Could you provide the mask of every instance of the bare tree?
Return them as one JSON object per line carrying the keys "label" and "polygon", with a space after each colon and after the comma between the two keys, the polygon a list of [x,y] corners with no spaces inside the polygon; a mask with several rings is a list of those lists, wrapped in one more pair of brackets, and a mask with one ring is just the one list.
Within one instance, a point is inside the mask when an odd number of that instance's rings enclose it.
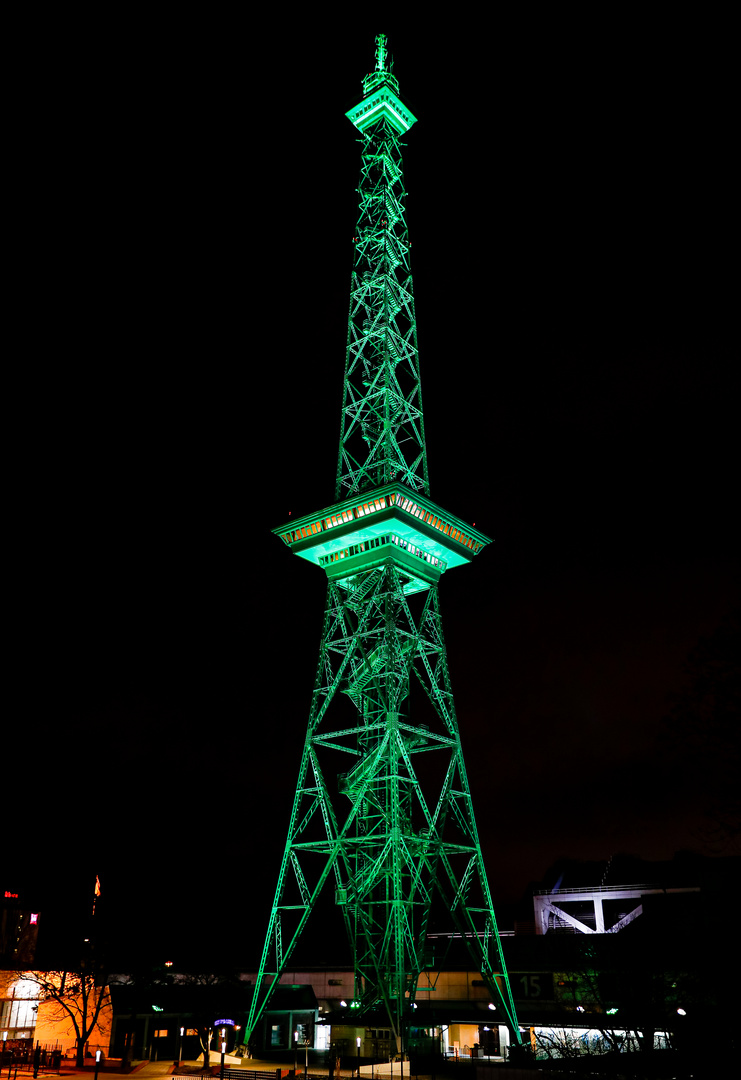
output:
{"label": "bare tree", "polygon": [[81,966],[81,971],[27,971],[17,972],[17,978],[33,984],[38,992],[39,1006],[47,1006],[44,1010],[46,1020],[54,1024],[71,1024],[75,1034],[76,1052],[76,1065],[83,1066],[85,1046],[93,1032],[103,1021],[101,1015],[104,1006],[109,1000],[109,992],[105,980]]}
{"label": "bare tree", "polygon": [[688,1001],[689,981],[686,972],[678,972],[670,950],[652,940],[630,936],[619,939],[614,935],[595,935],[572,942],[570,968],[562,973],[561,1022],[565,1028],[586,1025],[594,1034],[583,1031],[576,1035],[557,1029],[549,1036],[538,1037],[539,1047],[551,1056],[568,1057],[584,1054],[601,1055],[606,1054],[641,1053],[644,1058],[654,1052],[658,1030],[662,1032],[661,1045],[670,1046],[672,1015],[676,1021],[676,1001],[678,994]]}

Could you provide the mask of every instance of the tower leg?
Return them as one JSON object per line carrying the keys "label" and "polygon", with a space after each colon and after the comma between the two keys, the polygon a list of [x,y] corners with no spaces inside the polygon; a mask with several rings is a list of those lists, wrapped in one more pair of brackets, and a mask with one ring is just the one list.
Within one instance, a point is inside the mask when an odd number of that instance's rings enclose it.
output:
{"label": "tower leg", "polygon": [[[470,956],[512,1025],[516,1021],[476,828],[451,689],[436,585],[423,593],[391,559],[340,584],[330,581],[316,680],[290,821],[248,1026],[249,1036],[286,967],[321,893],[330,879],[354,959],[357,1015],[384,1008],[397,1040],[411,1014],[431,916],[438,910],[464,937]],[[411,699],[419,697],[420,721],[411,721]]]}

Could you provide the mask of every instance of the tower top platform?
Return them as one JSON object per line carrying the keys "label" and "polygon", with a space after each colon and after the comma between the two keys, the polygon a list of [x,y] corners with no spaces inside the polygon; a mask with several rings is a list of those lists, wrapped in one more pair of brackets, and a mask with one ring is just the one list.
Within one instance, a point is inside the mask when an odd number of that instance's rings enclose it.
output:
{"label": "tower top platform", "polygon": [[474,527],[441,508],[429,499],[397,482],[383,485],[271,530],[298,555],[322,567],[331,579],[346,578],[392,558],[410,578],[406,593],[416,592],[435,584],[446,569],[469,563],[491,539]]}
{"label": "tower top platform", "polygon": [[362,132],[382,118],[387,119],[398,134],[403,134],[408,131],[417,119],[388,86],[384,85],[346,113],[347,118]]}
{"label": "tower top platform", "polygon": [[386,119],[398,134],[404,134],[416,122],[416,118],[400,99],[398,81],[391,72],[388,57],[386,35],[382,34],[376,36],[376,69],[363,78],[363,100],[345,114],[361,133],[381,119]]}

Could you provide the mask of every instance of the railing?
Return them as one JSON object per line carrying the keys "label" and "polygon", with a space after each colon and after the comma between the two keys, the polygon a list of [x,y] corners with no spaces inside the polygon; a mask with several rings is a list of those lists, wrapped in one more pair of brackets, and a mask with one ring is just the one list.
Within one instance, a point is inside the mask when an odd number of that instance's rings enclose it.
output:
{"label": "railing", "polygon": [[[3,1076],[9,1080],[13,1080],[20,1074],[23,1076],[27,1075],[36,1076],[60,1075],[61,1069],[61,1060],[43,1065],[35,1066],[32,1060],[7,1061],[3,1059],[0,1063],[0,1070]],[[4,1072],[7,1068],[7,1074]]]}
{"label": "railing", "polygon": [[387,491],[361,503],[347,504],[327,516],[308,520],[304,519],[279,534],[286,544],[290,545],[331,530],[335,528],[395,506],[468,549],[474,554],[478,553],[483,545],[448,518],[441,517],[415,498],[411,498],[402,492]]}
{"label": "railing", "polygon": [[631,885],[620,885],[584,887],[551,890],[547,889],[533,890],[533,895],[552,895],[556,896],[566,894],[587,894],[606,893],[619,891],[624,892],[635,891],[658,890],[663,890],[661,886],[646,884],[633,884]]}
{"label": "railing", "polygon": [[42,1074],[59,1073],[62,1057],[61,1049],[49,1050],[32,1047],[27,1048],[0,1051],[0,1074],[8,1068],[8,1077],[12,1079],[18,1072]]}
{"label": "railing", "polygon": [[206,1070],[199,1073],[181,1072],[175,1071],[172,1075],[172,1080],[197,1080],[201,1078],[210,1080],[214,1076],[222,1077],[226,1080],[280,1080],[289,1075],[290,1070],[278,1068],[270,1070],[257,1070],[226,1068],[221,1072],[219,1066],[215,1065]]}
{"label": "railing", "polygon": [[392,543],[405,550],[411,555],[416,557],[443,571],[447,568],[447,564],[441,559],[432,555],[403,538],[399,537],[394,534],[389,534],[384,536],[374,537],[367,541],[361,542],[319,557],[318,562],[320,566],[325,567],[342,560],[353,557],[383,546]]}

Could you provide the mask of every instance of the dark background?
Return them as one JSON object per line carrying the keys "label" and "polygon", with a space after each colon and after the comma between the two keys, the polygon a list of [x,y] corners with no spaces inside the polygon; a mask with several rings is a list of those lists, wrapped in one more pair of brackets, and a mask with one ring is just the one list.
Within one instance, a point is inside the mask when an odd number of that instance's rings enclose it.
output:
{"label": "dark background", "polygon": [[528,13],[479,25],[462,19],[413,27],[388,19],[247,22],[213,15],[198,22],[120,18],[23,26],[14,36],[10,314],[6,344],[6,669],[2,754],[4,821],[0,883],[36,898],[51,934],[73,926],[100,873],[112,935],[127,948],[257,963],[289,814],[318,651],[325,585],[321,572],[290,555],[269,529],[332,501],[360,149],[344,112],[358,101],[378,30],[388,33],[402,96],[418,117],[405,158],[432,497],[497,541],[440,587],[461,732],[495,903],[507,907],[561,855],[604,862],[621,851],[660,860],[683,848],[723,855],[733,849],[707,815],[733,745],[710,753],[701,732],[665,722],[694,683],[688,657],[738,603],[736,338],[732,334],[732,189],[728,70],[723,25],[639,20],[624,12],[581,18]]}

